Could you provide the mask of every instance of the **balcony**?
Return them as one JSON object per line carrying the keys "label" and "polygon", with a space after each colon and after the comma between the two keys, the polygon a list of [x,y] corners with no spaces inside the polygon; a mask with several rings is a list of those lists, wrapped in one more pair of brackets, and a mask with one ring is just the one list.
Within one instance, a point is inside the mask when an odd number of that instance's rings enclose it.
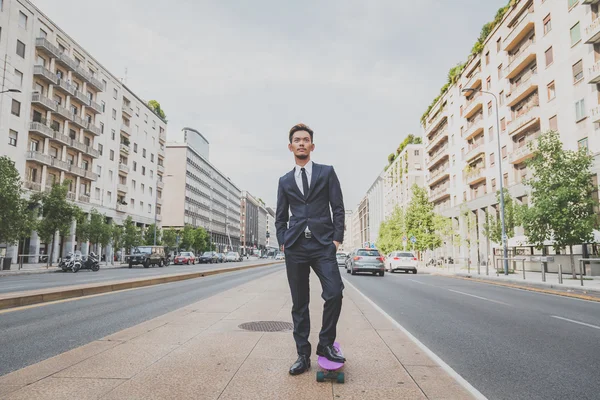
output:
{"label": "balcony", "polygon": [[157,197],[156,200],[157,205],[161,205],[163,204],[163,200],[162,197]]}
{"label": "balcony", "polygon": [[52,159],[50,155],[44,154],[40,152],[34,151],[27,151],[26,154],[26,160],[31,161],[39,162],[47,165],[51,165],[52,163]]}
{"label": "balcony", "polygon": [[88,145],[86,153],[92,157],[98,159],[100,155],[100,152],[92,147]]}
{"label": "balcony", "polygon": [[164,142],[166,141],[166,134],[165,132],[161,132],[160,134],[159,132],[159,141]]}
{"label": "balcony", "polygon": [[447,121],[448,117],[448,113],[447,109],[444,108],[437,113],[432,120],[430,120],[426,127],[426,135],[428,135],[439,127],[445,121]]}
{"label": "balcony", "polygon": [[591,84],[596,84],[600,83],[600,61],[596,63],[593,66],[588,68],[588,83]]}
{"label": "balcony", "polygon": [[129,169],[127,165],[120,163],[119,166],[119,171],[121,172],[128,173],[129,171]]}
{"label": "balcony", "polygon": [[483,122],[483,113],[481,113],[472,120],[468,122],[466,129],[463,133],[463,139],[468,140],[476,136],[484,131],[483,125],[482,120]]}
{"label": "balcony", "polygon": [[163,174],[164,174],[165,170],[164,166],[162,165],[157,165],[157,172]]}
{"label": "balcony", "polygon": [[517,54],[509,55],[509,63],[504,71],[506,79],[511,79],[519,75],[523,69],[529,65],[536,60],[535,46],[531,45],[536,41],[529,41],[522,45]]}
{"label": "balcony", "polygon": [[584,35],[585,43],[592,44],[600,42],[600,17],[598,17],[589,25],[585,28]]}
{"label": "balcony", "polygon": [[57,104],[55,101],[48,98],[42,94],[38,92],[33,92],[32,95],[32,104],[39,106],[49,111],[55,112],[57,108]]}
{"label": "balcony", "polygon": [[[465,88],[473,88],[480,87],[482,83],[481,71],[481,67],[479,67],[475,72],[474,71],[464,87]],[[467,92],[462,93],[466,96],[470,93],[468,92]]]}
{"label": "balcony", "polygon": [[73,71],[74,75],[87,82],[90,82],[92,76],[90,72],[85,70],[85,68],[80,64],[75,63],[78,65],[73,69]]}
{"label": "balcony", "polygon": [[69,136],[57,131],[54,131],[53,134],[53,139],[67,146],[71,146],[72,148],[72,140]]}
{"label": "balcony", "polygon": [[84,128],[87,132],[91,133],[96,136],[100,136],[102,133],[100,128],[96,126],[93,122],[87,122],[88,126]]}
{"label": "balcony", "polygon": [[116,208],[117,212],[121,212],[123,213],[127,212],[127,205],[117,203]]}
{"label": "balcony", "polygon": [[445,145],[441,147],[433,154],[429,156],[429,161],[427,164],[429,169],[436,164],[444,159],[449,157],[448,150],[448,144],[445,144]]}
{"label": "balcony", "polygon": [[52,73],[52,72],[41,65],[35,65],[34,68],[33,75],[48,83],[55,85],[57,84],[58,78],[56,74]]}
{"label": "balcony", "polygon": [[56,158],[52,158],[51,163],[52,166],[63,171],[68,172],[70,171],[70,165],[68,162],[60,160],[61,159]]}
{"label": "balcony", "polygon": [[431,190],[429,197],[429,202],[434,203],[438,202],[444,199],[445,198],[450,196],[450,191],[449,186],[444,186],[446,187],[442,187]]}
{"label": "balcony", "polygon": [[[527,160],[527,159],[532,158],[537,147],[537,139],[540,135],[540,131],[535,134],[527,137],[526,141],[516,144],[515,143],[515,147],[509,156],[509,163],[514,164],[520,164]],[[530,149],[530,142],[532,147]]]}
{"label": "balcony", "polygon": [[164,158],[165,156],[165,151],[164,146],[163,148],[159,148],[158,153],[157,153],[159,157]]}
{"label": "balcony", "polygon": [[36,133],[49,138],[53,138],[54,134],[54,132],[51,128],[40,122],[37,122],[33,121],[35,122],[30,122],[30,125],[29,132]]}
{"label": "balcony", "polygon": [[432,186],[436,184],[449,177],[450,174],[449,171],[450,166],[448,162],[446,164],[440,167],[434,171],[430,173],[430,175],[426,183],[430,186]]}
{"label": "balcony", "polygon": [[65,108],[60,105],[59,104],[56,108],[56,113],[60,115],[64,118],[69,120],[73,120],[74,116],[74,115],[72,112]]}
{"label": "balcony", "polygon": [[[156,220],[160,222],[161,220],[162,222],[162,215],[160,214],[156,214]],[[214,223],[214,220],[213,221]]]}
{"label": "balcony", "polygon": [[466,171],[465,172],[465,182],[470,185],[474,185],[486,179],[485,174],[485,170],[486,168],[482,166],[483,167],[479,167]]}
{"label": "balcony", "polygon": [[90,180],[95,181],[98,179],[98,174],[95,173],[91,171],[87,170],[85,170],[85,178]]}
{"label": "balcony", "polygon": [[70,167],[70,172],[75,175],[81,177],[85,177],[85,173],[86,173],[85,169],[84,169],[73,164],[71,164]]}
{"label": "balcony", "polygon": [[477,92],[467,101],[463,111],[463,117],[467,119],[471,118],[477,112],[483,108],[482,96],[482,92]]}
{"label": "balcony", "polygon": [[103,112],[102,107],[101,105],[97,103],[92,100],[90,100],[89,105],[89,110],[97,114],[99,114]]}
{"label": "balcony", "polygon": [[528,109],[521,115],[511,121],[507,125],[507,129],[510,136],[512,136],[522,132],[535,124],[539,124],[540,118],[540,106],[533,106]]}
{"label": "balcony", "polygon": [[157,187],[161,189],[164,189],[164,182],[159,180],[157,183]]}
{"label": "balcony", "polygon": [[465,161],[469,162],[470,161],[481,154],[484,153],[485,149],[485,143],[482,136],[482,138],[478,142],[471,145],[469,145],[469,147],[466,153],[465,154]]}
{"label": "balcony", "polygon": [[81,194],[79,196],[79,201],[85,203],[89,203],[90,201],[90,196]]}
{"label": "balcony", "polygon": [[53,58],[59,58],[61,53],[59,48],[51,43],[45,38],[36,38],[35,44],[37,49],[43,53]]}
{"label": "balcony", "polygon": [[593,123],[600,123],[600,105],[591,109],[590,112],[591,119]]}
{"label": "balcony", "polygon": [[88,127],[88,122],[84,120],[84,119],[77,115],[74,115],[72,119],[70,120],[72,121],[74,125],[78,126],[78,127],[87,129]]}
{"label": "balcony", "polygon": [[105,90],[105,87],[103,82],[95,77],[96,76],[91,75],[89,79],[88,84],[90,85],[98,91],[102,92],[103,91]]}
{"label": "balcony", "polygon": [[431,150],[432,149],[438,145],[444,140],[448,140],[448,130],[444,128],[440,131],[439,131],[430,139],[428,139],[428,143],[426,148],[427,150]]}
{"label": "balcony", "polygon": [[508,52],[512,50],[533,30],[535,26],[534,21],[534,12],[527,9],[523,14],[518,22],[514,26],[507,36],[503,39],[504,50]]}
{"label": "balcony", "polygon": [[90,101],[88,97],[85,94],[78,90],[77,91],[76,89],[75,94],[72,98],[72,100],[76,100],[80,103],[86,106],[89,106]]}
{"label": "balcony", "polygon": [[537,73],[528,73],[523,76],[521,82],[517,85],[512,85],[511,90],[507,95],[507,106],[512,107],[520,102],[538,89],[538,77]]}
{"label": "balcony", "polygon": [[128,105],[124,104],[122,106],[122,112],[130,117],[133,117],[134,113],[134,112],[133,108]]}
{"label": "balcony", "polygon": [[87,146],[83,143],[82,143],[75,139],[73,139],[72,142],[71,146],[81,152],[85,153],[87,150]]}
{"label": "balcony", "polygon": [[75,87],[74,86],[63,79],[58,79],[57,83],[54,87],[54,91],[64,92],[62,93],[70,96],[74,96],[76,91]]}
{"label": "balcony", "polygon": [[42,188],[42,186],[40,182],[26,181],[23,182],[23,187],[26,189],[34,191],[41,192]]}
{"label": "balcony", "polygon": [[68,54],[63,52],[64,53],[61,53],[59,57],[56,58],[56,62],[63,66],[64,67],[69,69],[73,71],[77,68],[78,64],[76,61],[71,58]]}
{"label": "balcony", "polygon": [[128,188],[127,185],[119,183],[118,185],[117,183],[117,189],[119,192],[126,193],[128,192]]}
{"label": "balcony", "polygon": [[120,145],[120,152],[123,154],[129,154],[129,146],[122,143]]}
{"label": "balcony", "polygon": [[121,132],[125,133],[126,135],[131,136],[131,127],[125,124],[122,124],[121,127]]}

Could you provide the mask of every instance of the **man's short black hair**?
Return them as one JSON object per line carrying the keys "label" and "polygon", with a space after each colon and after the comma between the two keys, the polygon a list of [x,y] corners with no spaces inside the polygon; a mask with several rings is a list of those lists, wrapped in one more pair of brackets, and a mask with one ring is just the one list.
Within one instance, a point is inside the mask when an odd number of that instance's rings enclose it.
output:
{"label": "man's short black hair", "polygon": [[291,144],[292,142],[292,138],[294,133],[300,131],[304,131],[308,132],[311,138],[311,143],[313,140],[313,130],[306,125],[301,123],[298,124],[292,127],[289,133],[289,140]]}

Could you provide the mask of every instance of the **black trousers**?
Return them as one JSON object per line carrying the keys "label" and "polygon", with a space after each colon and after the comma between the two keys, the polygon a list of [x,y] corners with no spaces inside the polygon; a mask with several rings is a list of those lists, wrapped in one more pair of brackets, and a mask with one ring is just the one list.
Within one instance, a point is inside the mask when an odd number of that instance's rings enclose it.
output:
{"label": "black trousers", "polygon": [[287,274],[292,297],[292,315],[294,327],[294,336],[298,354],[311,355],[311,345],[309,341],[310,325],[309,304],[310,300],[309,279],[311,266],[319,278],[322,288],[322,297],[325,301],[323,315],[322,327],[319,337],[319,345],[326,346],[333,344],[336,337],[336,329],[342,306],[342,292],[344,288],[336,258],[336,248],[334,243],[324,246],[314,238],[308,239],[302,235],[289,249],[285,248],[285,255]]}

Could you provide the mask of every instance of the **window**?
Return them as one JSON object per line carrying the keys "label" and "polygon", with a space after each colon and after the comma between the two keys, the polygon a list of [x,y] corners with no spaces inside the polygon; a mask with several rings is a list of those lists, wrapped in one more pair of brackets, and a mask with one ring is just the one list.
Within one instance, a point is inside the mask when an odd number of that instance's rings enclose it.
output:
{"label": "window", "polygon": [[149,213],[153,212],[151,210],[152,207],[151,204],[148,204],[148,213]]}
{"label": "window", "polygon": [[97,200],[100,200],[101,196],[101,192],[99,188],[95,188],[95,194],[94,198]]}
{"label": "window", "polygon": [[140,117],[139,116],[140,112],[140,108],[138,107],[136,107],[136,116]]}
{"label": "window", "polygon": [[499,94],[499,104],[501,107],[504,103],[504,91],[501,91]]}
{"label": "window", "polygon": [[506,129],[506,120],[504,116],[500,121],[500,127],[502,132],[504,132]]}
{"label": "window", "polygon": [[47,38],[47,32],[43,29],[40,28],[39,37],[42,38]]}
{"label": "window", "polygon": [[577,122],[585,118],[586,117],[585,102],[585,101],[586,100],[582,99],[575,103],[576,111],[576,122]]}
{"label": "window", "polygon": [[573,74],[573,79],[574,83],[576,83],[582,79],[583,79],[583,67],[582,60],[580,60],[575,64],[574,64],[572,68]]}
{"label": "window", "polygon": [[100,155],[103,155],[103,146],[102,144],[98,144],[98,150]]}
{"label": "window", "polygon": [[505,187],[508,186],[508,173],[504,173],[503,176],[503,183]]}
{"label": "window", "polygon": [[153,193],[153,191],[152,187],[149,187],[149,193],[151,197]]}
{"label": "window", "polygon": [[549,119],[549,129],[555,131],[559,130],[558,129],[557,124],[557,116],[555,115]]}
{"label": "window", "polygon": [[497,179],[493,178],[491,180],[492,191],[495,192],[496,190],[496,180]]}
{"label": "window", "polygon": [[144,118],[144,122],[147,123],[148,121],[148,114],[145,114]]}
{"label": "window", "polygon": [[133,165],[133,171],[136,171],[137,169],[137,164],[134,160]]}
{"label": "window", "polygon": [[112,201],[112,194],[109,190],[107,193],[107,198],[109,203],[113,202]]}
{"label": "window", "polygon": [[103,135],[104,132],[104,123],[102,122],[100,122],[100,130]]}
{"label": "window", "polygon": [[507,155],[507,147],[506,145],[501,148],[502,159],[506,159]]}
{"label": "window", "polygon": [[116,109],[112,109],[112,116],[113,120],[117,120],[116,119],[117,114]]}
{"label": "window", "polygon": [[14,72],[16,80],[16,84],[20,87],[22,87],[23,79],[23,73],[16,69],[15,68]]}
{"label": "window", "polygon": [[135,191],[136,188],[136,181],[134,180],[132,180],[132,186]]}
{"label": "window", "polygon": [[12,99],[11,113],[16,116],[20,116],[20,112],[21,104],[20,102],[14,99]]}
{"label": "window", "polygon": [[145,177],[146,167],[144,166],[142,166],[142,175],[144,175]]}
{"label": "window", "polygon": [[103,101],[101,101],[102,112],[105,112],[106,107],[106,103]]}
{"label": "window", "polygon": [[547,49],[545,53],[546,67],[550,66],[553,62],[553,48],[551,47]]}
{"label": "window", "polygon": [[551,22],[551,17],[549,13],[544,19],[543,22],[543,26],[544,34],[546,34],[551,31],[552,27]]}
{"label": "window", "polygon": [[581,150],[585,150],[587,154],[588,148],[588,139],[587,137],[578,141],[578,149]]}
{"label": "window", "polygon": [[137,153],[138,152],[137,149],[138,151],[137,143],[134,143],[134,152]]}
{"label": "window", "polygon": [[114,161],[114,150],[110,150],[109,157],[111,161]]}
{"label": "window", "polygon": [[113,98],[116,99],[118,98],[118,92],[116,88],[114,89],[113,90]]}
{"label": "window", "polygon": [[496,48],[497,52],[500,52],[501,50],[501,38],[500,36],[497,40],[496,44]]}
{"label": "window", "polygon": [[581,39],[580,26],[579,22],[573,26],[570,30],[571,44],[573,46],[578,43]]}
{"label": "window", "polygon": [[495,133],[495,131],[494,126],[491,126],[490,128],[489,126],[488,133],[490,137],[494,137]]}
{"label": "window", "polygon": [[97,174],[100,178],[102,174],[102,168],[101,166],[97,166]]}
{"label": "window", "polygon": [[502,79],[503,77],[503,66],[501,63],[498,67],[498,79]]}
{"label": "window", "polygon": [[486,80],[486,89],[489,90],[491,89],[491,78],[489,75]]}
{"label": "window", "polygon": [[141,184],[141,191],[143,195],[145,192],[145,185],[143,184]]}
{"label": "window", "polygon": [[146,149],[143,149],[142,156],[143,154],[143,158],[146,158]]}
{"label": "window", "polygon": [[18,54],[21,58],[25,58],[25,54],[26,48],[24,43],[18,40],[17,41],[16,50],[17,56]]}
{"label": "window", "polygon": [[111,136],[112,140],[115,140],[116,136],[116,133],[114,129],[112,129],[111,132]]}
{"label": "window", "polygon": [[[154,160],[154,154],[151,153],[150,158],[150,159],[153,164]],[[414,152],[417,153],[414,155],[418,155],[418,150]]]}
{"label": "window", "polygon": [[490,102],[492,101],[488,102],[487,108],[488,110],[488,116],[492,114],[492,102]]}
{"label": "window", "polygon": [[28,17],[24,13],[20,11],[19,14],[19,27],[24,28],[22,29],[27,29],[27,25]]}
{"label": "window", "polygon": [[153,120],[153,124],[151,125],[153,125],[153,129],[156,129],[156,122],[157,121]]}
{"label": "window", "polygon": [[486,65],[488,65],[490,61],[489,60],[489,50],[485,55],[485,61]]}
{"label": "window", "polygon": [[153,178],[153,170],[150,170],[150,177]]}
{"label": "window", "polygon": [[8,144],[12,146],[17,146],[18,134],[19,133],[13,130],[10,130],[9,133],[9,140]]}
{"label": "window", "polygon": [[491,153],[489,158],[490,160],[490,166],[496,165],[495,164],[495,154],[493,153]]}
{"label": "window", "polygon": [[143,212],[143,206],[144,204],[141,200],[140,204],[140,208]]}
{"label": "window", "polygon": [[551,100],[555,98],[555,84],[553,80],[547,87],[548,99],[549,100]]}

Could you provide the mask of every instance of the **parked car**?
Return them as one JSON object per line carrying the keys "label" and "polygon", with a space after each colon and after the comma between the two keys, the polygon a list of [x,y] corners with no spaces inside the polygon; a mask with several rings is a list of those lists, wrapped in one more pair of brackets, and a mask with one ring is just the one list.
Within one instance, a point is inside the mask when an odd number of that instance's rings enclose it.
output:
{"label": "parked car", "polygon": [[379,274],[379,276],[384,276],[385,272],[384,258],[381,255],[378,250],[374,249],[365,248],[363,249],[357,249],[350,254],[346,264],[346,272],[353,275],[366,272],[374,275]]}
{"label": "parked car", "polygon": [[413,274],[417,274],[418,259],[412,252],[396,251],[389,254],[386,260],[386,268],[390,273],[397,271],[412,272]]}
{"label": "parked car", "polygon": [[225,254],[221,253],[217,253],[218,261],[220,263],[224,263],[225,261]]}
{"label": "parked car", "polygon": [[229,262],[237,262],[242,261],[242,258],[238,252],[228,252],[226,256],[226,261]]}
{"label": "parked car", "polygon": [[195,264],[197,260],[193,252],[185,251],[187,252],[181,252],[175,257],[173,262],[175,265],[184,264],[190,265],[191,264]]}
{"label": "parked car", "polygon": [[165,257],[164,247],[160,246],[138,246],[133,249],[132,253],[129,258],[129,268],[132,268],[133,265],[142,265],[146,268],[148,268],[152,265],[157,265],[162,268],[165,264]]}
{"label": "parked car", "polygon": [[276,260],[285,260],[285,254],[283,252],[279,252],[281,253],[276,254],[275,259]]}
{"label": "parked car", "polygon": [[218,257],[216,252],[212,251],[207,251],[202,254],[199,258],[199,263],[214,263],[218,262]]}
{"label": "parked car", "polygon": [[340,252],[336,253],[336,258],[338,266],[339,267],[345,267],[347,258],[348,258],[348,254],[344,252]]}

